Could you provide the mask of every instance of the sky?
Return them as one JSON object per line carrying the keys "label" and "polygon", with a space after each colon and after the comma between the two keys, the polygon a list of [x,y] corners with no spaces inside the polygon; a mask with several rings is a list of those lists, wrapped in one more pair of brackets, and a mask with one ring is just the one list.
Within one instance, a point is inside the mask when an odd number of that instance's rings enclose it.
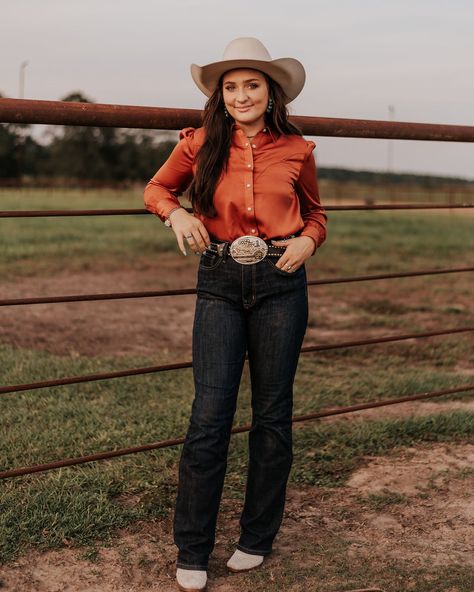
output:
{"label": "sky", "polygon": [[[21,64],[26,60],[24,98],[58,100],[77,89],[96,102],[118,104],[202,109],[206,99],[190,77],[190,63],[202,65],[221,59],[226,45],[236,37],[258,37],[264,44],[273,58],[294,57],[303,63],[307,77],[303,91],[288,107],[291,115],[390,120],[389,106],[393,106],[395,121],[474,125],[474,1],[468,0],[240,0],[233,2],[207,0],[1,0],[0,39],[0,94],[15,98],[19,96],[19,73]],[[317,143],[315,154],[319,166],[459,176],[474,179],[474,145],[467,143],[392,140],[391,157],[388,140],[313,137],[305,136]]]}

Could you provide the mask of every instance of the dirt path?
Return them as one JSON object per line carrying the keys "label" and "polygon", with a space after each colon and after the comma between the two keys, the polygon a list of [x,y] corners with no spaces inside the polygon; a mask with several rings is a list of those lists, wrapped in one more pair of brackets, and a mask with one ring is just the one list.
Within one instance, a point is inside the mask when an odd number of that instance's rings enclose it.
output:
{"label": "dirt path", "polygon": [[[388,562],[395,562],[403,570],[435,566],[474,566],[472,471],[474,464],[474,444],[424,446],[406,449],[394,456],[373,459],[353,474],[346,487],[330,490],[314,487],[289,488],[283,525],[275,542],[274,553],[266,560],[257,579],[250,575],[226,573],[225,562],[232,552],[238,530],[241,504],[224,497],[219,518],[216,547],[210,561],[209,576],[209,592],[251,592],[273,590],[272,581],[287,582],[284,591],[315,590],[348,590],[346,575],[329,572],[327,582],[312,580],[308,570],[331,560],[333,542],[344,543],[348,564],[367,563],[367,587],[375,587],[374,565],[380,572]],[[109,547],[99,547],[97,560],[93,563],[83,558],[84,550],[68,549],[43,553],[31,552],[14,563],[0,569],[0,576],[4,590],[13,592],[175,592],[174,575],[175,548],[172,541],[171,517],[161,521],[136,524],[134,528],[122,531]],[[396,582],[385,591],[399,592]],[[374,499],[379,501],[380,507],[374,506]],[[305,581],[308,587],[299,587]]]}
{"label": "dirt path", "polygon": [[[194,314],[195,294],[172,297],[147,298],[0,307],[0,342],[22,348],[41,350],[58,355],[73,356],[78,355],[89,356],[154,355],[158,353],[163,361],[189,359],[191,352],[191,333]],[[50,277],[20,278],[14,281],[5,281],[0,284],[0,298],[14,298],[189,288],[195,288],[197,260],[192,260],[177,266],[175,257],[163,256],[157,269],[139,270],[127,269],[105,272],[86,271],[73,274],[69,273]],[[385,328],[371,327],[362,315],[368,299],[368,292],[348,288],[325,286],[309,288],[310,316],[305,338],[305,345],[341,340],[350,340],[365,336],[371,337],[391,331]],[[373,282],[370,294],[374,306],[387,306],[387,302],[392,297],[398,310],[408,312],[411,319],[428,329],[437,326],[430,309],[424,310],[419,303],[428,302],[439,309],[450,306],[460,311],[468,311],[471,307],[471,293],[460,291],[453,303],[451,294],[431,293],[429,284],[410,292],[408,283],[398,282],[389,285],[390,292],[379,282]],[[309,270],[308,279],[316,276]]]}
{"label": "dirt path", "polygon": [[[275,589],[274,582],[284,591],[319,590],[319,585],[306,574],[316,565],[324,566],[334,540],[347,545],[348,561],[364,561],[370,566],[396,562],[404,569],[442,565],[474,565],[472,481],[474,446],[470,445],[409,448],[395,457],[368,459],[367,466],[355,472],[346,487],[334,490],[300,486],[289,488],[285,519],[272,555],[266,560],[259,579],[249,575],[227,573],[224,562],[232,552],[238,531],[240,503],[224,498],[219,519],[216,549],[211,559],[209,592],[257,592]],[[157,355],[157,361],[180,361],[191,357],[191,334],[195,295],[188,296],[0,308],[0,343],[41,350],[58,355],[110,356],[131,355]],[[0,589],[17,592],[111,592],[174,591],[175,548],[172,541],[171,517],[161,521],[142,523],[120,533],[112,545],[100,547],[96,563],[84,560],[84,549],[66,549],[44,553],[35,551],[0,569]],[[195,287],[196,260],[177,267],[175,258],[161,258],[159,270],[127,270],[96,273],[92,271],[46,278],[23,278],[15,282],[3,282],[0,288],[0,298]],[[353,307],[363,296],[358,290],[340,289],[336,303],[333,290],[322,288],[310,289],[310,321],[305,339],[305,345],[392,332],[385,328],[364,327]],[[463,401],[407,403],[338,417],[337,422],[426,414],[456,409],[474,410],[474,401]],[[408,308],[424,301],[444,307],[443,296],[416,291],[412,294],[403,291],[403,283],[398,281],[387,295],[374,283],[373,298],[394,298]],[[343,574],[327,574],[327,590],[349,590]],[[465,293],[449,304],[470,310],[470,294]],[[431,312],[410,312],[423,326],[430,327]],[[286,574],[283,559],[292,561],[291,574]],[[460,366],[459,371],[472,377],[472,368]],[[386,592],[399,592],[395,585]]]}

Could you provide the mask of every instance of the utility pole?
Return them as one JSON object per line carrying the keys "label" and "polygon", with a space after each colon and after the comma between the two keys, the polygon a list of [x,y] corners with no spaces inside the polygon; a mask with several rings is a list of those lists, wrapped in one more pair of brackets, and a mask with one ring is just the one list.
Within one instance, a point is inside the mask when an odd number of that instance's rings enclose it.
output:
{"label": "utility pole", "polygon": [[25,78],[25,71],[27,64],[28,66],[28,61],[26,60],[21,63],[20,67],[19,76],[19,98],[22,99],[24,98]]}
{"label": "utility pole", "polygon": [[[387,163],[387,173],[389,174],[393,172],[393,140],[389,138],[388,142]],[[395,199],[395,195],[393,183],[391,180],[387,179],[389,186],[389,199],[392,204]],[[392,104],[388,106],[389,114],[389,120],[394,121],[395,112],[395,108]]]}
{"label": "utility pole", "polygon": [[[387,166],[387,171],[388,173],[392,172],[393,162],[393,140],[388,140]],[[395,112],[395,108],[392,104],[388,106],[389,114],[389,120],[394,121]]]}

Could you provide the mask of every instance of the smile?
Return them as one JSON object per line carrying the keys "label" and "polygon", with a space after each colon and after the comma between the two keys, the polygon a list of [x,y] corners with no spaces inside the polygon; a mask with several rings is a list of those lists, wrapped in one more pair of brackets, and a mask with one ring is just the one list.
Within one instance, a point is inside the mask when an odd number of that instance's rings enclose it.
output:
{"label": "smile", "polygon": [[251,107],[251,106],[248,107],[236,108],[237,111],[242,112],[248,111]]}

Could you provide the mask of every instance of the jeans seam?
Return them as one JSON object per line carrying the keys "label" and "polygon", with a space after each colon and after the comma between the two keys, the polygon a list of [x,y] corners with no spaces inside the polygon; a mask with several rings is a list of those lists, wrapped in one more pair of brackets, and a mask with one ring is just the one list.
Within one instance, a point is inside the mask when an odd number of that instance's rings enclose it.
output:
{"label": "jeans seam", "polygon": [[265,261],[267,261],[269,265],[270,265],[278,272],[282,275],[285,276],[289,277],[293,276],[299,271],[303,268],[303,264],[294,272],[288,272],[278,268],[274,262],[267,258],[265,258]]}
{"label": "jeans seam", "polygon": [[238,542],[237,547],[237,548],[248,553],[248,554],[257,555],[267,555],[271,553],[272,551],[270,550],[266,551],[249,549],[239,543]]}
{"label": "jeans seam", "polygon": [[252,300],[251,304],[252,306],[255,304],[256,300],[256,265],[252,265]]}
{"label": "jeans seam", "polygon": [[216,269],[221,263],[223,258],[220,256],[216,256],[218,257],[217,262],[210,266],[204,265],[203,266],[202,259],[199,262],[199,267],[202,269],[208,270],[210,271]]}
{"label": "jeans seam", "polygon": [[206,566],[198,564],[185,564],[179,561],[177,561],[176,566],[179,568],[189,570],[207,571],[208,567],[206,564]]}

